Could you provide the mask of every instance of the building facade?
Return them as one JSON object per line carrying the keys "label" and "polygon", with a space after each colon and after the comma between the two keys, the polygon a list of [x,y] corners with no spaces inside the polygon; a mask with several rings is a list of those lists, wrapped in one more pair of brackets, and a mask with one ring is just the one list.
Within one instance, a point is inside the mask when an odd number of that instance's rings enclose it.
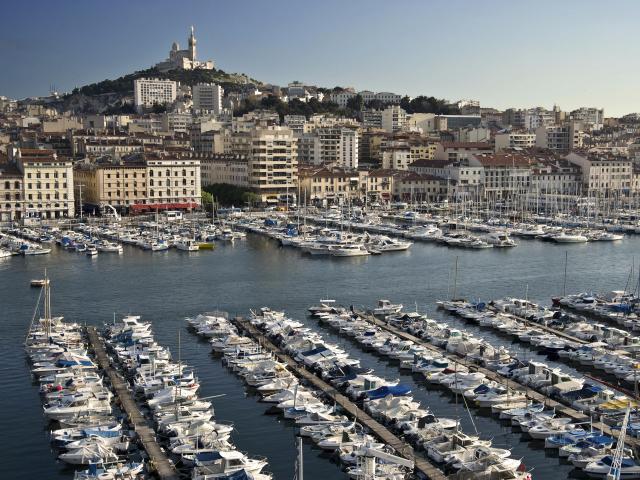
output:
{"label": "building facade", "polygon": [[136,108],[139,113],[151,108],[155,105],[163,105],[175,102],[177,95],[178,82],[164,79],[144,78],[134,79],[134,102]]}

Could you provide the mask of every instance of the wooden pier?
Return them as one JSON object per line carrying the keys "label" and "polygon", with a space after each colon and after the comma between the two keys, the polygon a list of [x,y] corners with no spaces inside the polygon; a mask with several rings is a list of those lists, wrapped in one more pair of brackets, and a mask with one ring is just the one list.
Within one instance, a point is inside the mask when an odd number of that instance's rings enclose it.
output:
{"label": "wooden pier", "polygon": [[253,338],[264,348],[274,353],[279,360],[285,363],[296,376],[308,382],[321,391],[353,417],[360,423],[368,428],[375,436],[388,445],[394,448],[398,455],[414,461],[416,472],[425,478],[432,480],[444,480],[448,477],[423,455],[415,453],[411,446],[399,438],[332,386],[293,360],[290,356],[286,354],[248,321],[240,317],[236,317],[233,321],[240,329]]}
{"label": "wooden pier", "polygon": [[89,340],[95,353],[95,356],[100,367],[108,376],[119,404],[128,417],[128,421],[132,425],[149,457],[149,469],[154,472],[161,480],[178,480],[180,476],[157,442],[155,432],[140,411],[128,387],[128,383],[124,379],[111,365],[103,343],[94,327],[87,327],[86,329]]}
{"label": "wooden pier", "polygon": [[[557,401],[530,388],[517,383],[489,369],[483,367],[465,358],[454,355],[421,339],[394,327],[367,313],[358,310],[357,315],[362,319],[367,321],[405,340],[409,340],[443,357],[454,363],[465,367],[472,371],[483,373],[489,379],[497,382],[507,387],[525,394],[527,398],[543,404],[548,408],[554,409],[557,414],[568,417],[579,423],[590,423],[590,418],[583,413],[571,407]],[[618,438],[620,431],[612,429],[609,425],[599,421],[592,421],[593,430],[598,430],[611,437]],[[640,440],[626,435],[625,443],[640,453]]]}

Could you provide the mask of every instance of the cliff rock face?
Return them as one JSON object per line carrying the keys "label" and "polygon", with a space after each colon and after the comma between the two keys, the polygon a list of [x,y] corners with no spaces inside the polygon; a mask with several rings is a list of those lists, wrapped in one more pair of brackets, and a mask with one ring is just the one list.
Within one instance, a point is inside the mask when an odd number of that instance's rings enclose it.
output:
{"label": "cliff rock face", "polygon": [[133,112],[133,91],[129,94],[117,93],[108,93],[96,95],[88,95],[81,93],[74,93],[61,98],[58,106],[60,111],[71,111],[84,114],[95,113],[123,112],[130,108]]}

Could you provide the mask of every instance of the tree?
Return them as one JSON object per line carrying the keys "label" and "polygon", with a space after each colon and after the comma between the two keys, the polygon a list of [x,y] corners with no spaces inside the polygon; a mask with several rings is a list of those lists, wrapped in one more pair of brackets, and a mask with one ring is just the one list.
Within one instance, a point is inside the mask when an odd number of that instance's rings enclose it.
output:
{"label": "tree", "polygon": [[361,95],[357,93],[357,95],[347,100],[346,107],[351,110],[356,111],[358,112],[362,110],[364,106],[364,101]]}
{"label": "tree", "polygon": [[206,211],[210,211],[212,208],[214,199],[212,194],[209,192],[203,190],[201,196],[202,206]]}

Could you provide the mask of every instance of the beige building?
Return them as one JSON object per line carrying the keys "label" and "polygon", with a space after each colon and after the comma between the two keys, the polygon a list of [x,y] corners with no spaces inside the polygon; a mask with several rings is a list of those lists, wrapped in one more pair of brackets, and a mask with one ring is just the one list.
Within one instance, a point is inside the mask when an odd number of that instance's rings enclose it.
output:
{"label": "beige building", "polygon": [[177,154],[169,154],[165,152],[154,152],[145,155],[144,160],[146,166],[147,182],[147,204],[158,206],[170,205],[174,208],[195,208],[201,204],[201,168],[199,159]]}
{"label": "beige building", "polygon": [[146,167],[143,163],[131,164],[94,164],[87,163],[77,165],[74,171],[78,201],[84,205],[88,204],[100,207],[110,205],[118,209],[141,203],[146,203],[147,196],[146,177]]}
{"label": "beige building", "polygon": [[394,178],[398,172],[393,170],[385,169],[379,169],[366,172],[360,172],[362,185],[365,187],[366,196],[368,201],[380,201],[387,202],[392,199],[394,187]]}
{"label": "beige building", "polygon": [[332,169],[321,167],[323,168],[310,168],[300,169],[299,174],[300,194],[303,198],[312,203],[321,201],[331,203],[342,204],[350,200],[354,200],[360,197],[360,181],[358,172],[336,168]]}
{"label": "beige building", "polygon": [[247,153],[249,172],[249,185],[258,195],[261,202],[266,203],[275,203],[286,201],[288,195],[289,199],[294,198],[297,190],[298,176],[297,141],[291,129],[281,127],[257,127],[238,138],[246,141],[237,142],[238,150],[233,152],[240,154]]}
{"label": "beige building", "polygon": [[74,217],[74,183],[72,162],[67,158],[58,156],[51,150],[29,149],[12,149],[10,160],[14,162],[23,176],[23,195],[25,203],[24,216],[45,219]]}
{"label": "beige building", "polygon": [[0,223],[5,223],[20,219],[22,217],[23,205],[23,199],[22,195],[23,189],[23,176],[15,164],[8,163],[6,155],[0,154]]}
{"label": "beige building", "polygon": [[583,153],[571,152],[564,158],[571,163],[580,167],[582,172],[583,189],[585,195],[607,195],[617,193],[626,193],[632,188],[633,164],[631,160],[624,158],[612,156],[605,156]]}
{"label": "beige building", "polygon": [[217,155],[204,155],[199,157],[201,168],[201,182],[203,186],[218,184],[227,184],[242,187],[249,187],[248,162],[246,157],[238,155],[222,154]]}
{"label": "beige building", "polygon": [[395,177],[393,183],[393,197],[399,200],[413,202],[417,201],[434,202],[438,202],[448,198],[448,192],[450,184],[447,180],[432,175],[420,174],[413,172],[406,172]]}
{"label": "beige building", "polygon": [[437,145],[436,148],[434,158],[438,160],[458,161],[469,158],[473,155],[490,154],[494,152],[494,148],[491,144],[483,142],[444,142]]}
{"label": "beige building", "polygon": [[399,145],[397,146],[391,146],[381,147],[380,151],[382,160],[381,164],[383,169],[403,170],[407,170],[410,163],[412,163],[411,152],[408,145]]}

